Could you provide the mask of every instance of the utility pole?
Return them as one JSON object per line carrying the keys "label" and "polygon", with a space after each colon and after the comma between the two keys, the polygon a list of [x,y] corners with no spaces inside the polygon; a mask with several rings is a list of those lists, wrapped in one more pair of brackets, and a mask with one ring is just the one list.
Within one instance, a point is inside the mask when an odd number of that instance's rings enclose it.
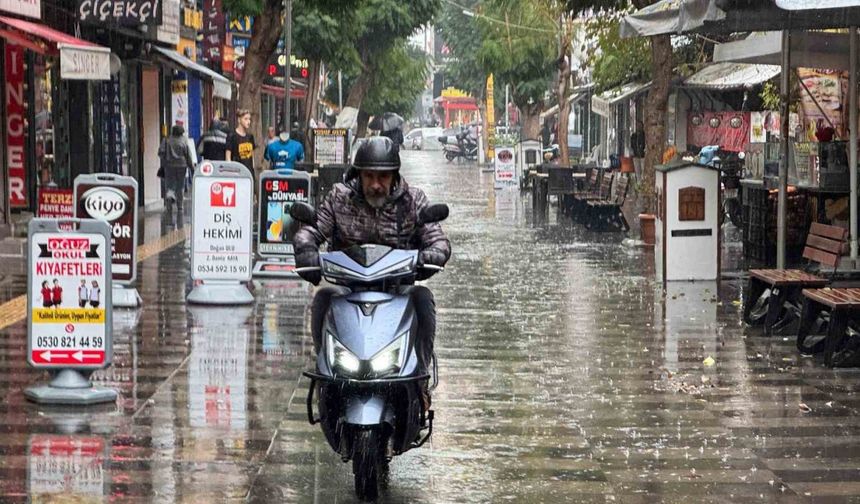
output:
{"label": "utility pole", "polygon": [[284,102],[284,125],[285,131],[290,132],[291,124],[290,118],[291,116],[291,106],[290,102],[291,88],[291,41],[292,7],[292,0],[284,0],[285,4],[284,38],[285,46],[285,62],[284,89],[285,93]]}
{"label": "utility pole", "polygon": [[343,109],[343,104],[342,81],[342,73],[339,69],[337,74],[338,78],[338,105],[339,111]]}

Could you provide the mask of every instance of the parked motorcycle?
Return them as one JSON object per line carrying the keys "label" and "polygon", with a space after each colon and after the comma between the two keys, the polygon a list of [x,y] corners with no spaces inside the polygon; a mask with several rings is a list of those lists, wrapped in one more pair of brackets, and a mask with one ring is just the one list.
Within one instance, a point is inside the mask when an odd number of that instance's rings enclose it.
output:
{"label": "parked motorcycle", "polygon": [[703,147],[699,154],[699,163],[714,167],[720,171],[720,178],[722,193],[722,213],[720,217],[721,224],[727,218],[735,226],[739,228],[743,226],[743,214],[742,193],[740,187],[740,182],[743,172],[743,161],[745,156],[743,152],[737,153],[729,151],[721,151],[717,145]]}
{"label": "parked motorcycle", "polygon": [[[431,379],[431,391],[437,383],[436,360],[434,355],[428,370],[423,367],[416,353],[417,317],[410,297],[400,288],[413,283],[419,268],[417,250],[402,250],[380,245],[367,244],[335,252],[320,253],[320,267],[300,268],[296,272],[318,270],[327,281],[349,288],[350,293],[333,297],[323,325],[322,339],[314,371],[302,373],[311,380],[307,401],[308,420],[312,424],[319,423],[329,444],[345,462],[352,461],[355,491],[359,499],[371,501],[376,499],[381,485],[387,483],[389,463],[392,457],[421,446],[431,437],[433,426],[433,410],[425,411],[422,400],[423,381]],[[419,224],[443,221],[448,215],[447,205],[430,205],[419,212]],[[290,213],[298,222],[314,225],[316,212],[309,205],[298,203],[292,206]],[[426,270],[441,271],[441,266],[423,265]],[[314,414],[313,405],[316,400],[318,416]]]}
{"label": "parked motorcycle", "polygon": [[454,143],[449,143],[450,136],[443,136],[439,137],[439,141],[442,145],[446,159],[450,162],[456,159],[463,159],[469,161],[475,161],[478,157],[478,146],[476,141],[469,137],[469,131],[463,131],[453,136]]}

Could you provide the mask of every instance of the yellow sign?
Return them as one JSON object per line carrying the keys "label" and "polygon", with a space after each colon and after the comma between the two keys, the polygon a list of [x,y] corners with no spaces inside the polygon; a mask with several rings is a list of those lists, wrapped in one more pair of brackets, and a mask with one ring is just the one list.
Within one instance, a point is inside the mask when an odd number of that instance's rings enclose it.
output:
{"label": "yellow sign", "polygon": [[454,98],[469,97],[468,93],[453,87],[449,87],[441,91],[441,96],[447,98]]}
{"label": "yellow sign", "polygon": [[188,84],[186,80],[174,80],[171,84],[171,89],[173,93],[186,93]]}
{"label": "yellow sign", "polygon": [[52,308],[33,308],[32,323],[75,323],[79,324],[84,323],[105,323],[105,310],[101,308]]}
{"label": "yellow sign", "polygon": [[486,107],[487,129],[488,140],[486,156],[488,160],[494,158],[495,154],[494,150],[495,136],[494,92],[494,78],[491,73],[486,80]]}

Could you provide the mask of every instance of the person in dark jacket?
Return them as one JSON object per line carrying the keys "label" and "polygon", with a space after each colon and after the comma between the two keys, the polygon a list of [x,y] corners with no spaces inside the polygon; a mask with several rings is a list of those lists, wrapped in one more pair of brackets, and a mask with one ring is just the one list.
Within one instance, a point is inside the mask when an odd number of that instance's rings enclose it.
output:
{"label": "person in dark jacket", "polygon": [[[420,264],[444,266],[451,254],[450,242],[438,222],[418,226],[418,213],[430,203],[422,190],[409,186],[399,173],[400,157],[392,141],[385,137],[371,137],[360,146],[344,183],[336,184],[317,209],[317,221],[315,226],[304,225],[294,236],[297,267],[319,267],[319,247],[327,241],[332,251],[345,249],[353,245],[378,244],[401,249],[418,249]],[[425,366],[430,362],[435,334],[435,304],[431,291],[424,286],[407,286],[407,290],[415,304],[418,321],[417,341],[419,358]],[[333,296],[345,292],[343,287],[326,287],[318,290],[314,298],[312,309],[312,333],[316,351],[320,348],[324,317]],[[304,279],[316,285],[321,281],[320,271],[302,272]]]}
{"label": "person in dark jacket", "polygon": [[194,168],[187,141],[184,137],[184,127],[175,124],[171,131],[171,135],[163,140],[158,152],[164,172],[166,191],[165,199],[168,213],[172,211],[172,206],[175,201],[178,213],[182,214],[183,190],[186,170]]}
{"label": "person in dark jacket", "polygon": [[201,138],[198,145],[198,153],[202,159],[209,160],[215,160],[222,161],[226,159],[226,153],[227,135],[224,131],[220,121],[216,119],[212,121],[209,129]]}

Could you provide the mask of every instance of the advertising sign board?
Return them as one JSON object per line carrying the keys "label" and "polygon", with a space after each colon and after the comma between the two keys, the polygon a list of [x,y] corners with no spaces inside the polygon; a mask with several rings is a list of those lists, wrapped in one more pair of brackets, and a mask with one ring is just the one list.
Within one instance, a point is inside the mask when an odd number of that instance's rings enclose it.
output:
{"label": "advertising sign board", "polygon": [[500,147],[496,148],[496,157],[494,163],[494,170],[495,186],[500,187],[511,184],[516,182],[515,178],[516,162],[515,151],[513,147]]}
{"label": "advertising sign board", "polygon": [[85,502],[89,499],[101,500],[105,493],[105,480],[104,465],[106,458],[104,438],[91,436],[85,437],[69,435],[34,435],[30,437],[28,457],[28,491],[31,497],[48,500],[50,494],[63,499],[79,497]]}
{"label": "advertising sign board", "polygon": [[332,164],[347,164],[350,162],[349,155],[349,130],[345,128],[317,128],[313,130],[313,162],[321,166]]}
{"label": "advertising sign board", "polygon": [[57,220],[34,219],[29,226],[28,255],[28,363],[39,368],[62,368],[97,369],[106,367],[111,361],[112,353],[111,328],[111,265],[109,248],[111,228],[104,222],[93,220],[73,220],[78,224],[77,229],[60,230]]}
{"label": "advertising sign board", "polygon": [[112,280],[124,284],[131,283],[136,279],[137,219],[137,181],[132,177],[121,176],[110,174],[83,174],[74,179],[74,199],[77,203],[76,207],[76,217],[80,218],[106,221],[111,227],[111,240]]}
{"label": "advertising sign board", "polygon": [[44,218],[53,218],[64,219],[74,217],[73,193],[73,189],[39,187],[37,198],[38,202],[37,209],[37,217]]}
{"label": "advertising sign board", "polygon": [[134,2],[123,0],[78,0],[76,14],[77,20],[97,24],[114,24],[130,26],[136,26],[142,24],[153,25],[162,23],[162,0],[138,0]]}
{"label": "advertising sign board", "polygon": [[5,43],[5,75],[6,153],[5,157],[8,177],[8,202],[10,208],[25,208],[29,206],[27,187],[28,180],[25,150],[25,142],[26,120],[24,84],[25,80],[25,49],[21,46],[10,43]]}
{"label": "advertising sign board", "polygon": [[310,203],[311,180],[309,174],[302,172],[294,172],[288,175],[277,171],[267,171],[262,173],[259,184],[258,212],[259,224],[258,242],[257,251],[260,256],[267,257],[288,255],[293,253],[292,237],[293,231],[293,224],[289,211],[293,203],[298,202]]}
{"label": "advertising sign board", "polygon": [[200,164],[195,173],[193,185],[192,242],[192,279],[197,280],[247,281],[251,279],[252,251],[252,207],[254,198],[251,175],[243,165],[233,162],[221,162],[213,163],[208,161]]}

